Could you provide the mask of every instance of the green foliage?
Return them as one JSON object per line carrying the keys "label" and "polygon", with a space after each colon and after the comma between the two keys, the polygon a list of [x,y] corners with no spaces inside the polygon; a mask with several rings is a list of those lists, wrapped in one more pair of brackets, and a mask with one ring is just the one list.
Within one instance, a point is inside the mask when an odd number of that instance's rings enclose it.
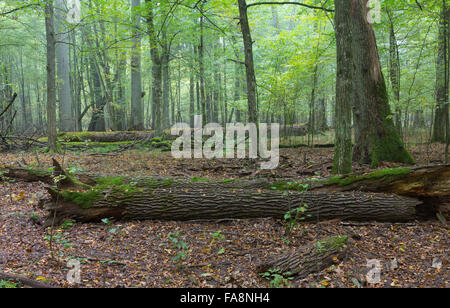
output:
{"label": "green foliage", "polygon": [[177,232],[172,232],[168,234],[168,238],[173,249],[176,249],[177,251],[176,255],[173,258],[174,261],[179,261],[180,263],[186,259],[189,252],[189,247],[186,241],[185,240],[185,236],[183,236],[181,231],[175,231]]}
{"label": "green foliage", "polygon": [[284,278],[292,274],[290,272],[282,273],[280,273],[280,269],[276,268],[278,269],[272,269],[266,272],[258,274],[267,280],[269,280],[271,287],[278,288],[288,287],[293,277]]}
{"label": "green foliage", "polygon": [[68,220],[70,219],[66,220],[61,224],[61,227],[64,229],[69,229],[74,225],[74,221],[72,220]]}
{"label": "green foliage", "polygon": [[14,283],[10,281],[4,280],[0,280],[0,289],[13,289],[18,288],[18,284]]}
{"label": "green foliage", "polygon": [[289,211],[284,215],[284,219],[286,224],[286,234],[290,234],[293,229],[299,225],[299,222],[304,220],[308,217],[312,217],[311,216],[310,214],[304,214],[307,212],[308,206],[305,202],[303,206],[295,208],[295,209]]}
{"label": "green foliage", "polygon": [[58,243],[64,247],[65,248],[71,248],[73,245],[73,243],[69,242],[70,241],[65,238],[70,234],[68,232],[64,232],[61,230],[56,230],[56,233],[52,235],[45,235],[44,238],[46,240],[49,242],[54,242]]}

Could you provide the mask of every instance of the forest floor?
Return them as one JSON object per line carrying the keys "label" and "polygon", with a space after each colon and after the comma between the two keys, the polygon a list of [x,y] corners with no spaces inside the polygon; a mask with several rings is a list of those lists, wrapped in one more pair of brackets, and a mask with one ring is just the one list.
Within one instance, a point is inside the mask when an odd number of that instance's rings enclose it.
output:
{"label": "forest floor", "polygon": [[[269,257],[312,242],[320,238],[345,234],[357,234],[359,239],[351,242],[349,250],[343,262],[302,280],[272,281],[274,286],[309,287],[448,287],[449,277],[448,253],[449,249],[448,230],[437,221],[417,222],[406,224],[351,224],[335,221],[316,223],[302,223],[287,234],[284,221],[272,219],[236,220],[217,222],[160,222],[156,221],[114,222],[75,224],[68,222],[53,231],[52,250],[49,241],[50,229],[37,224],[47,213],[36,207],[39,197],[46,193],[41,183],[9,182],[0,183],[0,271],[24,276],[63,287],[72,286],[66,281],[68,259],[75,258],[81,260],[81,287],[271,287],[270,281],[256,274],[255,265]],[[272,171],[259,171],[254,160],[175,160],[169,153],[134,151],[119,153],[82,153],[70,152],[53,157],[79,172],[101,175],[115,174],[126,176],[154,175],[176,177],[203,177],[223,179],[263,176],[303,179],[315,176],[330,176],[333,150],[329,148],[281,149],[280,167]],[[43,154],[16,153],[0,155],[0,165],[31,164],[50,167],[52,157]],[[444,150],[442,145],[415,146],[410,150],[419,165],[442,163]],[[367,284],[364,277],[368,270],[367,261],[375,258],[382,264],[381,281],[377,284]],[[354,164],[355,173],[370,171],[368,166]],[[187,247],[182,251],[173,246],[174,238]],[[392,167],[396,164],[385,164],[379,168]],[[176,259],[184,253],[185,260]]]}

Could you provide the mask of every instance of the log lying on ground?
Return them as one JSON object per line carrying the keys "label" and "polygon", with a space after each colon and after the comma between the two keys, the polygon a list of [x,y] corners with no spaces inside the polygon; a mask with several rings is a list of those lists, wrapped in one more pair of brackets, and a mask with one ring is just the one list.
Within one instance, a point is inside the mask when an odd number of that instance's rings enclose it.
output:
{"label": "log lying on ground", "polygon": [[425,166],[410,168],[396,168],[379,170],[363,175],[340,176],[334,177],[318,182],[313,188],[317,191],[336,191],[340,192],[351,191],[382,192],[394,192],[399,195],[424,198],[439,197],[446,197],[450,196],[450,164],[444,165]]}
{"label": "log lying on ground", "polygon": [[131,141],[137,141],[150,140],[154,138],[160,138],[164,140],[172,140],[178,137],[170,135],[170,131],[164,131],[162,136],[158,136],[154,131],[122,131],[120,132],[71,132],[61,133],[58,137],[59,140],[66,142],[84,142],[88,141],[93,142],[107,143]]}
{"label": "log lying on ground", "polygon": [[[96,142],[106,142],[104,143],[113,142],[132,141],[145,140],[149,140],[156,137],[161,137],[165,140],[174,140],[180,136],[172,135],[171,134],[170,130],[165,130],[162,136],[158,136],[154,131],[134,131],[126,132],[128,131],[112,132],[71,132],[61,133],[58,137],[59,140],[67,142],[83,142],[87,141]],[[306,124],[301,126],[280,126],[280,136],[306,136],[309,132]],[[192,136],[194,132],[193,128],[191,134]],[[268,129],[270,135],[270,125]]]}
{"label": "log lying on ground", "polygon": [[[241,219],[266,217],[283,218],[285,212],[308,205],[302,220],[315,220],[340,219],[345,220],[403,222],[425,217],[433,217],[449,197],[448,174],[450,165],[420,168],[383,170],[361,176],[341,178],[334,178],[312,183],[309,191],[303,192],[305,183],[265,179],[212,181],[207,179],[194,178],[187,180],[152,178],[106,178],[84,177],[81,181],[90,186],[70,182],[58,189],[48,187],[54,203],[58,202],[57,206],[51,205],[49,209],[56,212],[57,219],[73,218],[82,221],[95,221],[111,217],[127,220],[135,219],[176,220],[199,220],[237,218]],[[403,187],[398,192],[406,195],[401,197],[391,193],[397,193],[398,187]],[[350,185],[355,191],[347,191],[346,185]],[[378,189],[376,182],[383,193],[372,193]],[[370,193],[356,191],[365,189]]]}
{"label": "log lying on ground", "polygon": [[437,213],[449,221],[450,215],[450,164],[444,165],[426,166],[411,168],[400,168],[379,170],[365,175],[353,176],[333,177],[317,183],[313,187],[314,191],[331,192],[363,191],[368,192],[381,192],[394,193],[398,195],[416,198],[422,201],[424,204],[417,208],[418,215],[422,217],[432,216]]}
{"label": "log lying on ground", "polygon": [[[63,170],[58,162],[53,158],[53,168],[47,169],[27,167],[12,167],[4,166],[0,168],[0,178],[7,179],[14,179],[19,180],[30,183],[35,182],[41,182],[50,185],[55,185],[55,177],[62,175],[69,177],[67,173]],[[95,176],[91,176],[86,174],[78,174],[77,179],[78,181],[87,185],[96,185]],[[69,185],[73,186],[73,183],[69,183]]]}
{"label": "log lying on ground", "polygon": [[278,256],[272,257],[272,260],[260,264],[256,267],[257,273],[267,273],[271,274],[275,273],[287,277],[291,277],[295,276],[300,279],[304,278],[313,273],[319,272],[329,267],[334,264],[343,257],[348,248],[347,244],[348,240],[348,236],[337,236],[323,239],[305,247],[301,247],[291,252]]}
{"label": "log lying on ground", "polygon": [[49,218],[57,217],[58,222],[68,218],[83,222],[98,221],[104,218],[114,218],[122,220],[174,220],[178,221],[195,220],[236,219],[261,218],[266,217],[283,218],[286,213],[297,208],[304,208],[297,218],[306,221],[337,219],[356,221],[391,221],[396,222],[409,221],[415,218],[415,207],[422,203],[416,199],[386,194],[360,193],[349,192],[345,193],[301,192],[296,191],[288,192],[279,190],[231,188],[224,183],[224,187],[220,188],[219,182],[214,184],[185,181],[161,180],[142,180],[138,183],[131,184],[121,182],[120,178],[99,181],[100,185],[88,190],[74,190],[68,189],[62,190],[48,188],[53,200],[47,207],[50,211]]}

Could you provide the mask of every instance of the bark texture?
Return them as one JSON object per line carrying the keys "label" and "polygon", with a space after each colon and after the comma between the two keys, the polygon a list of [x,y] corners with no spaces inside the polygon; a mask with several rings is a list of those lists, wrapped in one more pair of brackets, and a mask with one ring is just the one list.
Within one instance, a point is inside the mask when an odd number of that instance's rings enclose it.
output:
{"label": "bark texture", "polygon": [[336,27],[337,63],[336,94],[335,115],[336,119],[335,126],[335,147],[333,167],[333,173],[338,174],[347,174],[352,172],[352,153],[353,149],[352,138],[352,107],[354,104],[353,83],[353,58],[351,48],[352,41],[351,28],[351,20],[348,12],[350,9],[350,2],[345,0],[336,0],[336,6],[335,21]]}
{"label": "bark texture", "polygon": [[336,261],[343,257],[348,248],[347,246],[348,236],[337,236],[323,239],[305,247],[301,247],[293,251],[274,257],[270,260],[259,264],[256,269],[258,273],[267,273],[265,272],[277,273],[286,277],[295,276],[300,279],[304,278],[313,273],[319,272],[336,263]]}
{"label": "bark texture", "polygon": [[[373,166],[378,166],[381,161],[388,161],[408,163],[413,163],[413,159],[404,146],[392,119],[385,81],[381,69],[374,30],[372,25],[367,20],[368,13],[367,0],[351,0],[350,10],[352,42],[351,41],[354,70],[354,91],[355,97],[353,109],[355,132],[354,160],[369,163]],[[336,9],[341,8],[337,5]]]}
{"label": "bark texture", "polygon": [[450,165],[380,170],[364,175],[355,176],[334,177],[311,183],[309,191],[304,191],[305,183],[299,183],[292,180],[274,180],[268,179],[215,181],[196,178],[185,180],[162,178],[125,178],[120,177],[98,178],[94,176],[83,175],[74,180],[54,161],[55,168],[53,176],[47,171],[39,172],[25,168],[1,169],[3,176],[18,178],[28,181],[41,181],[51,185],[55,176],[65,176],[58,184],[58,188],[48,187],[52,199],[48,204],[50,212],[55,211],[58,219],[72,218],[82,221],[94,221],[110,217],[127,220],[186,220],[239,219],[269,217],[282,218],[287,212],[307,205],[307,209],[300,219],[314,221],[336,219],[359,221],[407,221],[419,218],[429,218],[441,213],[446,219],[449,213],[445,210],[450,203]]}
{"label": "bark texture", "polygon": [[167,220],[172,221],[263,218],[270,217],[282,219],[287,212],[307,204],[308,208],[303,218],[306,221],[314,221],[336,219],[356,221],[391,221],[396,222],[409,221],[415,218],[415,207],[422,203],[416,199],[385,194],[361,193],[289,192],[265,190],[255,191],[250,191],[246,189],[215,189],[210,186],[196,185],[178,185],[174,183],[166,188],[136,187],[137,188],[110,187],[103,189],[96,189],[86,192],[73,192],[62,190],[49,190],[54,200],[61,200],[57,206],[48,207],[51,213],[48,218],[53,218],[54,210],[59,221],[69,218],[84,222],[95,221],[111,217],[122,220]]}

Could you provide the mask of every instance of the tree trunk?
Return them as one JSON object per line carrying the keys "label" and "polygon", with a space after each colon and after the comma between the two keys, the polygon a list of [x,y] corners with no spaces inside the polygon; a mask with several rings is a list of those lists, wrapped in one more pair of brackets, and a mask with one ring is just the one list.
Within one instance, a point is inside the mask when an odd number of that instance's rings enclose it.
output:
{"label": "tree trunk", "polygon": [[49,188],[54,203],[59,200],[56,207],[52,205],[47,208],[51,211],[49,217],[53,217],[56,210],[56,216],[59,221],[69,218],[84,222],[95,221],[111,217],[122,220],[164,220],[177,221],[200,220],[229,219],[244,219],[270,217],[282,219],[286,213],[297,208],[307,205],[307,210],[302,218],[306,221],[314,221],[336,219],[356,221],[389,221],[396,222],[409,221],[415,219],[415,207],[422,203],[416,199],[383,194],[365,193],[289,192],[273,190],[253,190],[236,188],[229,189],[226,185],[207,183],[207,185],[199,183],[175,182],[167,181],[144,183],[134,186],[111,186],[94,188],[86,192],[78,192],[70,190],[57,191]]}
{"label": "tree trunk", "polygon": [[157,33],[155,30],[154,21],[154,16],[153,11],[154,1],[150,0],[145,0],[149,5],[148,9],[147,22],[150,45],[152,62],[153,62],[152,71],[153,82],[152,91],[152,104],[153,126],[157,134],[163,133],[162,132],[161,101],[162,101],[162,63],[160,54],[159,49]]}
{"label": "tree trunk", "polygon": [[[199,84],[200,98],[201,108],[202,122],[202,126],[206,126],[208,117],[207,116],[206,100],[205,87],[205,79],[204,56],[204,18],[202,15],[200,18],[200,40],[198,48],[199,64]],[[203,7],[203,1],[202,4]]]}
{"label": "tree trunk", "polygon": [[66,26],[65,15],[66,17],[66,4],[64,0],[57,0],[55,3],[55,9],[56,39],[57,75],[59,82],[58,81],[59,113],[59,129],[62,131],[75,131],[75,124],[74,117],[72,113],[72,104],[71,85],[70,80],[71,72],[69,60],[69,30]]}
{"label": "tree trunk", "polygon": [[[365,175],[336,177],[310,183],[299,183],[292,180],[273,180],[269,179],[218,181],[203,179],[178,180],[159,178],[123,178],[117,177],[99,178],[94,176],[84,175],[74,179],[62,171],[55,160],[55,175],[65,175],[65,186],[58,189],[48,187],[52,197],[49,210],[56,210],[57,219],[73,218],[82,221],[94,221],[110,217],[127,220],[187,220],[210,219],[238,219],[267,217],[282,218],[289,211],[304,207],[300,219],[315,221],[333,219],[360,221],[409,221],[414,219],[434,217],[438,213],[448,219],[450,200],[450,165],[433,166],[379,170]],[[53,176],[49,171],[26,168],[9,168],[0,170],[3,177],[14,178],[30,181],[41,181],[49,184],[53,184]],[[310,187],[308,191],[304,191],[305,186]]]}
{"label": "tree trunk", "polygon": [[141,44],[140,21],[140,15],[137,11],[141,4],[141,0],[132,0],[131,5],[132,15],[133,31],[131,65],[131,116],[130,129],[138,131],[144,129],[144,109],[142,99],[141,63]]}
{"label": "tree trunk", "polygon": [[47,0],[45,4],[45,15],[47,50],[47,130],[49,149],[54,152],[58,151],[56,143],[57,139],[56,124],[56,62],[55,45],[56,47],[54,24],[54,17],[53,0]]}
{"label": "tree trunk", "polygon": [[351,111],[354,104],[353,85],[353,58],[351,48],[352,43],[351,26],[351,20],[348,13],[350,10],[350,3],[346,0],[337,0],[335,4],[336,8],[335,18],[336,30],[337,58],[336,98],[335,107],[335,147],[333,169],[333,174],[347,174],[352,172],[352,116]]}
{"label": "tree trunk", "polygon": [[[163,46],[162,51],[162,77],[163,81],[162,104],[162,129],[168,129],[170,125],[169,107],[170,105],[170,89],[171,91],[170,78],[169,63],[170,57],[169,52],[170,54],[169,46],[167,42],[167,36],[165,30],[162,33]],[[172,108],[172,114],[174,109]]]}
{"label": "tree trunk", "polygon": [[[354,160],[365,163],[369,163],[373,166],[378,166],[381,161],[388,161],[408,163],[413,163],[413,159],[403,145],[400,137],[391,117],[391,114],[385,81],[381,69],[375,36],[372,25],[367,20],[368,11],[367,0],[352,0],[350,10],[352,32],[352,51],[354,70],[354,85],[353,89],[356,96],[353,108],[355,127],[355,135]],[[343,9],[341,6],[337,6],[337,10]]]}
{"label": "tree trunk", "polygon": [[393,17],[389,9],[388,14],[390,22],[390,26],[389,55],[389,72],[393,94],[394,94],[395,106],[395,124],[398,130],[400,135],[402,134],[402,124],[400,102],[400,76],[401,78],[400,69],[400,61],[398,45],[394,30]]}
{"label": "tree trunk", "polygon": [[102,96],[100,71],[94,55],[89,56],[90,61],[90,65],[92,84],[91,100],[93,108],[92,117],[88,129],[90,131],[94,131],[101,132],[105,131],[106,126],[104,114],[105,101],[105,97]]}
{"label": "tree trunk", "polygon": [[247,88],[248,112],[248,122],[257,124],[258,122],[257,100],[256,95],[256,81],[254,65],[253,52],[253,43],[252,39],[249,25],[248,20],[248,10],[246,0],[238,0],[239,9],[240,17],[240,22],[244,45],[245,63],[246,70]]}
{"label": "tree trunk", "polygon": [[442,2],[441,16],[439,21],[438,52],[436,62],[436,99],[437,103],[435,112],[435,116],[433,130],[432,141],[444,143],[446,142],[446,121],[449,116],[448,105],[449,94],[448,59],[447,52],[448,54],[448,42],[447,44],[448,36],[447,32],[448,30],[447,24],[449,21],[450,10],[446,6],[446,1],[444,0]]}

